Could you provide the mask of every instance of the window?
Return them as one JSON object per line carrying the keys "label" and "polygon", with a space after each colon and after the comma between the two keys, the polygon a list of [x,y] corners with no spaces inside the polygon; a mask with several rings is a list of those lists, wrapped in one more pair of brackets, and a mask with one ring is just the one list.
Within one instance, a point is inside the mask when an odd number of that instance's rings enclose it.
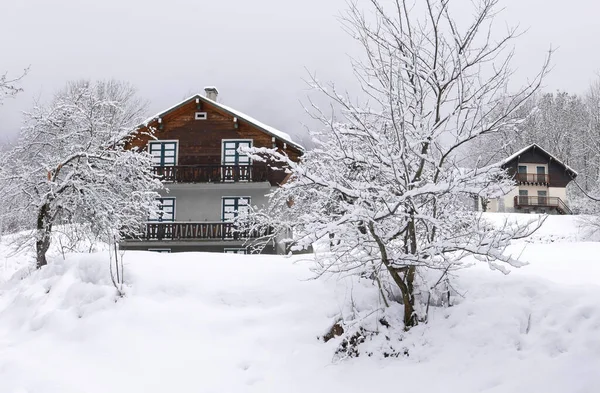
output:
{"label": "window", "polygon": [[238,215],[247,213],[250,205],[251,199],[250,197],[222,197],[222,221],[230,221],[236,218]]}
{"label": "window", "polygon": [[252,147],[252,140],[222,140],[222,165],[250,165],[251,161],[247,155],[237,152],[240,147]]}
{"label": "window", "polygon": [[196,112],[195,115],[195,120],[206,120],[207,118],[207,112]]}
{"label": "window", "polygon": [[528,190],[519,190],[519,205],[529,205]]}
{"label": "window", "polygon": [[222,165],[225,165],[222,169],[222,180],[226,182],[229,181],[247,181],[251,180],[251,160],[246,154],[239,153],[238,149],[242,147],[252,147],[252,140],[222,140]]}
{"label": "window", "polygon": [[538,204],[542,206],[546,206],[548,203],[547,195],[547,191],[542,191],[540,190],[537,192],[538,196]]}
{"label": "window", "polygon": [[233,254],[247,254],[247,252],[245,248],[225,248],[224,251],[224,253]]}
{"label": "window", "polygon": [[521,165],[519,165],[518,168],[517,181],[522,182],[526,182],[528,181],[527,176],[527,166]]}
{"label": "window", "polygon": [[546,168],[543,166],[537,166],[536,168],[537,178],[537,182],[540,183],[546,183]]}
{"label": "window", "polygon": [[150,141],[149,144],[149,152],[152,157],[152,162],[153,166],[175,166],[177,163],[177,159],[178,141]]}
{"label": "window", "polygon": [[160,253],[171,253],[171,249],[169,248],[149,248],[148,251]]}
{"label": "window", "polygon": [[175,198],[159,198],[160,205],[158,214],[155,216],[150,216],[149,221],[158,222],[173,222],[175,219]]}

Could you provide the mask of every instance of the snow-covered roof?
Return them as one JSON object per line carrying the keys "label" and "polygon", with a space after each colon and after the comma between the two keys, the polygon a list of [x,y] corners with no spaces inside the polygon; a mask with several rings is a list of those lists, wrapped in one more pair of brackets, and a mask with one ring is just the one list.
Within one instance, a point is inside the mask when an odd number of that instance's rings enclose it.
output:
{"label": "snow-covered roof", "polygon": [[149,123],[159,118],[164,116],[175,109],[195,99],[199,99],[220,109],[239,119],[244,120],[265,132],[300,150],[305,150],[302,146],[292,140],[290,135],[275,128],[265,124],[244,113],[212,100],[200,94],[196,94],[188,98],[187,98],[182,101],[159,113],[146,119],[142,124],[144,126],[148,126]]}
{"label": "snow-covered roof", "polygon": [[539,149],[544,153],[550,157],[555,161],[577,176],[578,175],[577,171],[576,171],[558,159],[553,155],[538,145],[534,143],[516,152],[507,158],[500,162],[502,166],[509,162],[517,158],[522,154],[527,151],[533,148]]}

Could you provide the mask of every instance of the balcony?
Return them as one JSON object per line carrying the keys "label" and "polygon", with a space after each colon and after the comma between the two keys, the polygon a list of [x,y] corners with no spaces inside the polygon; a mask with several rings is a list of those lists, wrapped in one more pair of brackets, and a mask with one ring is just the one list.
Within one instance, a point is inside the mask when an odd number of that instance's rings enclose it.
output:
{"label": "balcony", "polygon": [[246,230],[237,228],[235,224],[231,222],[154,222],[147,223],[144,233],[138,237],[128,237],[128,240],[146,240],[169,241],[192,240],[196,241],[201,240],[241,240],[257,238],[268,235],[273,231],[271,229],[257,230]]}
{"label": "balcony", "polygon": [[558,197],[526,196],[514,196],[514,206],[516,209],[527,208],[555,208],[559,214],[572,214],[572,212],[568,206]]}
{"label": "balcony", "polygon": [[542,185],[549,185],[550,181],[550,178],[548,174],[521,173],[517,173],[516,178],[517,182],[521,184]]}
{"label": "balcony", "polygon": [[258,165],[196,165],[174,166],[153,166],[153,173],[158,176],[162,181],[178,183],[224,183],[247,182],[269,182],[273,185],[281,182],[285,177],[285,172],[271,169],[266,164]]}

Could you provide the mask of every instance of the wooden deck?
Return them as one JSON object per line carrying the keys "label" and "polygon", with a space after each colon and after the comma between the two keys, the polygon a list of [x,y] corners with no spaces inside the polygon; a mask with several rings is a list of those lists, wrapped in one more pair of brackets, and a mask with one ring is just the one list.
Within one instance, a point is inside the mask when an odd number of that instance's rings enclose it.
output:
{"label": "wooden deck", "polygon": [[572,214],[572,212],[568,206],[558,197],[525,196],[514,196],[514,206],[516,209],[529,208],[553,208],[557,210],[560,214]]}

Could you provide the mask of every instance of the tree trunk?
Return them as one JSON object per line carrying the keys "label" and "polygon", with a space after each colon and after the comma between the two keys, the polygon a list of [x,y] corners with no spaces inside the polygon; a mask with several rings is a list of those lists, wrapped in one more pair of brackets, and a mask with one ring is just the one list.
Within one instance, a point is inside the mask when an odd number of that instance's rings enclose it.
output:
{"label": "tree trunk", "polygon": [[50,215],[49,213],[50,207],[48,203],[42,205],[38,213],[37,226],[36,255],[36,268],[39,269],[47,264],[46,254],[50,246],[51,238],[52,225],[50,221]]}
{"label": "tree trunk", "polygon": [[415,303],[414,288],[414,281],[416,273],[416,266],[409,266],[405,276],[405,278],[407,289],[407,295],[410,306],[411,313],[407,316],[406,307],[405,305],[405,326],[410,326],[408,327],[416,326],[418,323],[417,315],[414,308]]}
{"label": "tree trunk", "polygon": [[414,305],[415,300],[414,295],[414,286],[413,286],[416,268],[413,266],[406,267],[407,271],[404,280],[401,276],[398,270],[394,268],[387,261],[385,264],[394,281],[400,289],[401,291],[404,308],[404,315],[403,320],[405,327],[405,331],[417,325],[418,321],[417,316],[415,312]]}
{"label": "tree trunk", "polygon": [[[412,266],[408,266],[402,269],[398,269],[392,266],[392,262],[389,260],[386,248],[380,237],[376,233],[372,222],[367,225],[369,230],[379,247],[383,264],[398,287],[400,288],[402,296],[404,308],[404,315],[403,319],[406,331],[418,324],[418,319],[414,307],[414,280],[416,272],[416,267]],[[405,276],[403,279],[400,274],[401,271],[405,271]]]}

